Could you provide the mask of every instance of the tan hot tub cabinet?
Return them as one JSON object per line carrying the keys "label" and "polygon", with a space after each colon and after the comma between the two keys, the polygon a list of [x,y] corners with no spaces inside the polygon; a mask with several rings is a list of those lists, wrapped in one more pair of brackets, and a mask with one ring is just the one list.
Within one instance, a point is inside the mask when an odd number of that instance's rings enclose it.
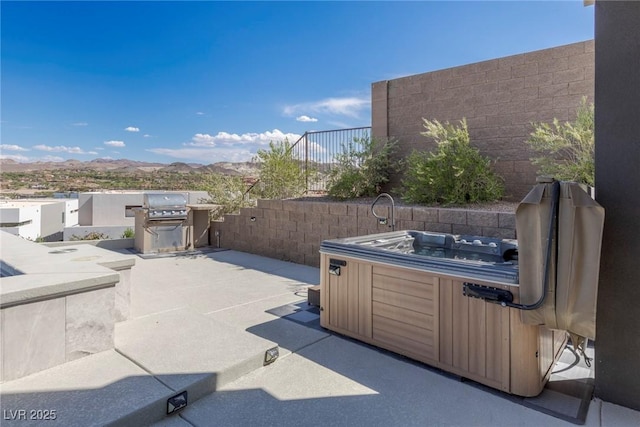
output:
{"label": "tan hot tub cabinet", "polygon": [[[553,366],[565,345],[567,337],[565,331],[554,331],[541,326],[524,324],[520,318],[520,310],[463,295],[462,289],[465,278],[352,257],[321,253],[321,326],[333,331],[400,354],[452,373],[509,393],[522,396],[534,396],[540,393],[549,377]],[[508,290],[514,294],[514,302],[519,302],[519,286],[474,279],[467,279],[474,283]],[[340,275],[329,274],[329,258],[344,261],[344,265],[340,266]]]}

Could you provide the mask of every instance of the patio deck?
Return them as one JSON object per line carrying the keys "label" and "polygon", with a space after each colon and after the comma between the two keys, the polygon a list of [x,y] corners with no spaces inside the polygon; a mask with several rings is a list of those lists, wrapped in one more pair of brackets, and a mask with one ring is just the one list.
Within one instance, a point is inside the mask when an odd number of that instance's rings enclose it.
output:
{"label": "patio deck", "polygon": [[[306,288],[319,282],[319,269],[234,251],[217,251],[137,260],[131,272],[131,319],[115,325],[115,349],[82,358],[20,379],[0,384],[1,425],[137,425],[178,426],[243,425],[360,425],[375,426],[446,425],[565,426],[573,424],[526,407],[521,401],[438,372],[423,365],[319,329],[317,316],[306,304]],[[590,403],[586,426],[640,426],[640,412],[597,400]],[[189,392],[188,406],[177,414],[165,418],[167,398],[185,389]],[[277,345],[281,354],[275,363],[263,367],[264,351]],[[55,411],[54,421],[30,420],[30,410]],[[26,420],[16,418],[19,410],[26,410]]]}

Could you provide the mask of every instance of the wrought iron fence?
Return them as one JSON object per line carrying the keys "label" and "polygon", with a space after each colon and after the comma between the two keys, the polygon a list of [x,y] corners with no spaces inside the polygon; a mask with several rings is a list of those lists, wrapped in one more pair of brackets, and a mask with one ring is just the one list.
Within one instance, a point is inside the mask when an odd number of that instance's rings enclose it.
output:
{"label": "wrought iron fence", "polygon": [[[306,193],[326,193],[329,173],[337,164],[337,156],[342,153],[349,144],[353,144],[357,148],[359,141],[370,137],[371,126],[345,129],[305,132],[290,148],[288,152],[292,159],[298,160],[301,171],[306,180]],[[260,184],[259,180],[251,186],[244,195],[249,194],[255,186]]]}

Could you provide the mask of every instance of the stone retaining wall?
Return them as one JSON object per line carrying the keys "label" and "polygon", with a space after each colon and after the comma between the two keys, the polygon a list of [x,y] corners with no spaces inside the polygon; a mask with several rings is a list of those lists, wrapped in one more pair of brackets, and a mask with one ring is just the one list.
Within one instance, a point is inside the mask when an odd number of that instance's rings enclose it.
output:
{"label": "stone retaining wall", "polygon": [[[322,240],[371,234],[392,231],[389,226],[378,224],[370,211],[370,205],[366,204],[285,200],[259,200],[256,208],[243,208],[239,215],[226,215],[223,221],[212,222],[212,234],[219,233],[220,247],[241,251],[318,267],[319,263],[319,250]],[[396,230],[410,229],[458,234],[468,234],[504,238],[515,238],[515,213],[505,212],[419,207],[395,207]],[[376,206],[376,214],[390,216],[388,207],[381,203]],[[216,237],[211,237],[213,243]]]}
{"label": "stone retaining wall", "polygon": [[[397,157],[404,158],[415,149],[431,151],[436,144],[420,134],[424,130],[422,118],[454,122],[466,118],[472,145],[478,148],[480,152],[496,161],[495,170],[505,179],[507,199],[518,201],[535,185],[537,169],[529,160],[535,155],[525,142],[533,129],[531,122],[550,122],[555,118],[561,121],[575,120],[575,110],[584,96],[593,102],[594,86],[594,40],[582,42],[475,63],[447,69],[372,83],[372,134],[379,137],[390,136],[399,140]],[[399,186],[401,176],[393,176],[389,188]]]}

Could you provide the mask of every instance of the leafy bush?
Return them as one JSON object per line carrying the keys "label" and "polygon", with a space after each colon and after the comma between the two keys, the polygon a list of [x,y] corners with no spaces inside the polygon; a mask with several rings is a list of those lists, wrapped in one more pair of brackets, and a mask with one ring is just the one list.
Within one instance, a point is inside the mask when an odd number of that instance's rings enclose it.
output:
{"label": "leafy bush", "polygon": [[328,195],[338,199],[346,199],[360,197],[374,196],[381,192],[381,185],[388,182],[390,173],[398,170],[398,162],[393,161],[391,157],[396,148],[396,140],[379,140],[365,136],[360,138],[355,138],[347,144],[342,146],[342,152],[335,156],[337,163],[329,172],[328,183]]}
{"label": "leafy bush", "polygon": [[102,240],[109,239],[109,236],[103,233],[99,232],[89,232],[83,236],[73,235],[70,238],[71,241],[92,240]]}
{"label": "leafy bush", "polygon": [[257,195],[262,198],[269,199],[283,199],[301,196],[306,190],[307,180],[310,176],[311,172],[305,172],[301,166],[300,161],[294,158],[291,148],[293,147],[286,138],[283,142],[269,142],[269,150],[258,150],[256,160],[261,163],[260,168],[260,181],[257,186]]}
{"label": "leafy bush", "polygon": [[132,238],[136,235],[135,234],[133,229],[129,227],[130,228],[125,229],[121,237],[124,238]]}
{"label": "leafy bush", "polygon": [[584,96],[577,110],[577,116],[574,123],[566,122],[562,124],[555,118],[552,125],[545,123],[532,124],[535,128],[527,141],[528,145],[536,152],[542,155],[531,159],[532,163],[538,166],[541,174],[548,175],[560,180],[580,182],[593,186],[595,169],[594,160],[594,104],[587,104],[587,100]]}
{"label": "leafy bush", "polygon": [[249,198],[249,194],[244,195],[248,188],[243,177],[217,174],[210,174],[207,178],[207,182],[202,188],[209,193],[210,200],[203,200],[204,203],[210,203],[222,205],[221,211],[214,213],[218,216],[231,213],[238,213],[241,207],[251,207],[255,205],[255,199]]}
{"label": "leafy bush", "polygon": [[255,206],[257,198],[272,199],[282,199],[300,196],[305,192],[308,178],[313,178],[313,171],[304,171],[299,161],[293,157],[290,142],[286,139],[282,142],[270,142],[268,150],[258,150],[255,160],[260,163],[260,180],[251,188],[244,177],[218,174],[210,174],[207,178],[207,182],[201,185],[202,189],[208,192],[210,199],[202,202],[222,205],[221,210],[212,214],[217,217],[226,214],[239,212],[240,208]]}
{"label": "leafy bush", "polygon": [[405,177],[402,182],[403,186],[402,195],[403,200],[412,203],[425,203],[462,204],[497,200],[501,198],[504,192],[504,185],[501,178],[492,171],[490,159],[481,156],[478,150],[470,145],[469,135],[465,118],[461,120],[459,128],[447,122],[443,124],[436,120],[431,121],[423,119],[426,131],[420,134],[434,139],[437,144],[437,149],[432,152],[413,151],[407,159]]}

